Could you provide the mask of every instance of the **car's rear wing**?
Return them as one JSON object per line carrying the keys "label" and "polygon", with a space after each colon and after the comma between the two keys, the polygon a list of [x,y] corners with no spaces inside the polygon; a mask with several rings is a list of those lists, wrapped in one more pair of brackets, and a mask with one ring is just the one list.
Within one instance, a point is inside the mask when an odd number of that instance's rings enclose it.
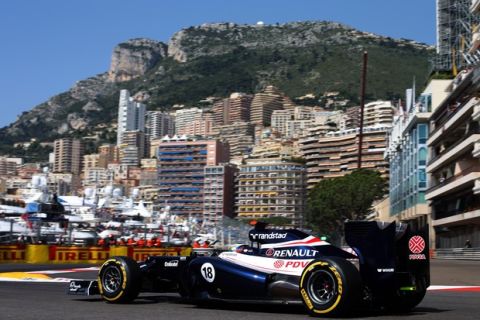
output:
{"label": "car's rear wing", "polygon": [[364,283],[377,294],[381,294],[388,290],[416,290],[420,287],[427,288],[430,284],[429,259],[429,244],[428,225],[418,230],[414,230],[406,223],[388,223],[372,221],[352,221],[345,224],[345,238],[347,243],[356,253],[359,259],[360,270]]}

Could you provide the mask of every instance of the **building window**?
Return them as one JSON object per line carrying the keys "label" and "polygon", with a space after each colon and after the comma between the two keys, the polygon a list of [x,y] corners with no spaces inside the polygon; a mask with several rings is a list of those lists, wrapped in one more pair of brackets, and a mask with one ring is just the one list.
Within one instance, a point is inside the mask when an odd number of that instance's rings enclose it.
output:
{"label": "building window", "polygon": [[425,197],[425,193],[423,192],[419,192],[418,195],[418,203],[426,203]]}
{"label": "building window", "polygon": [[423,147],[419,149],[418,157],[419,161],[419,165],[426,165],[427,155],[427,149]]}
{"label": "building window", "polygon": [[419,169],[418,174],[418,179],[419,183],[418,184],[419,188],[426,188],[426,174],[425,169]]}
{"label": "building window", "polygon": [[428,129],[426,124],[419,124],[418,127],[418,140],[419,144],[425,144],[427,140],[428,136]]}

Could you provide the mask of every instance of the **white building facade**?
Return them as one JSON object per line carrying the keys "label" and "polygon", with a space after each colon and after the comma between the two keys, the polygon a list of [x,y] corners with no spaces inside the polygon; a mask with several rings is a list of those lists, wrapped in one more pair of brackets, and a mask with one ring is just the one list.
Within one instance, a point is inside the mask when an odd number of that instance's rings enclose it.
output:
{"label": "white building facade", "polygon": [[144,104],[137,102],[131,97],[128,90],[124,89],[120,93],[118,116],[117,139],[117,145],[122,145],[123,133],[126,131],[135,131],[133,130],[145,131],[145,112],[146,108]]}

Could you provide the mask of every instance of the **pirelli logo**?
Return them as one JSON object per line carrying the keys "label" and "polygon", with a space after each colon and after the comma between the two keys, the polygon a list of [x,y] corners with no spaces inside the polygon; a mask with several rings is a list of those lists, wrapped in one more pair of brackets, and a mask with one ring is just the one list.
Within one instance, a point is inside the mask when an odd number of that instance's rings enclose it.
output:
{"label": "pirelli logo", "polygon": [[88,248],[62,247],[53,246],[49,248],[49,260],[59,262],[90,262],[95,261],[102,262],[110,257],[109,248],[94,248],[96,247]]}
{"label": "pirelli logo", "polygon": [[138,261],[142,261],[146,260],[149,256],[179,256],[180,254],[180,249],[178,248],[167,248],[151,249],[133,248],[131,253],[129,254],[134,260]]}
{"label": "pirelli logo", "polygon": [[17,262],[24,261],[26,257],[25,249],[24,247],[14,246],[0,246],[0,263],[3,262]]}

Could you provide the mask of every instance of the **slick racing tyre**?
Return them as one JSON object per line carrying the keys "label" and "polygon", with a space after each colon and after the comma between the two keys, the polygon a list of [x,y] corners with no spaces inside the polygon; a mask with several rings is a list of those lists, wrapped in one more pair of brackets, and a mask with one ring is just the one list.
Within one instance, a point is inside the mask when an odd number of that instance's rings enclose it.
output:
{"label": "slick racing tyre", "polygon": [[137,262],[128,257],[117,256],[119,257],[112,257],[103,264],[99,272],[98,281],[99,290],[102,298],[111,303],[127,303],[132,301],[139,295],[141,284],[141,276],[140,269]]}
{"label": "slick racing tyre", "polygon": [[353,264],[342,258],[334,257],[315,259],[304,269],[301,276],[299,288],[301,297],[311,316],[340,316],[345,315],[359,304],[361,292],[361,278],[359,273]]}

